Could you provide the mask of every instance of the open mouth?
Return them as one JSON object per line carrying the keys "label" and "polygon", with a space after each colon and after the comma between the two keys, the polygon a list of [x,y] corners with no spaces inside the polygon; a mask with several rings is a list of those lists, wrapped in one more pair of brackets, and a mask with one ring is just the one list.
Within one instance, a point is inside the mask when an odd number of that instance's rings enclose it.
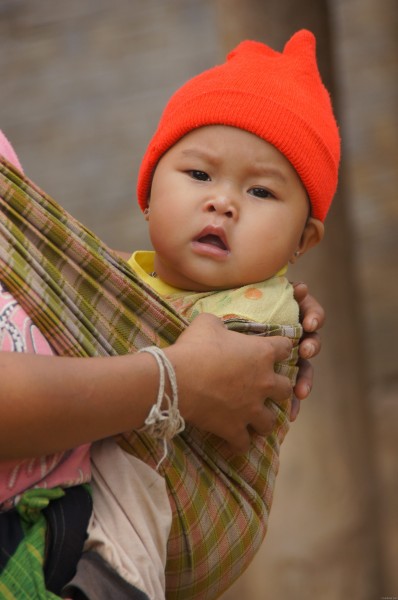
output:
{"label": "open mouth", "polygon": [[202,255],[217,259],[225,259],[230,254],[230,250],[224,228],[211,225],[204,228],[193,241],[193,246],[196,252]]}
{"label": "open mouth", "polygon": [[221,227],[211,225],[204,228],[198,235],[195,239],[197,243],[205,245],[214,247],[224,251],[229,251],[229,248],[226,235],[224,229]]}
{"label": "open mouth", "polygon": [[221,238],[221,237],[215,234],[207,234],[195,240],[199,243],[216,247],[224,251],[228,251],[228,248],[225,243]]}

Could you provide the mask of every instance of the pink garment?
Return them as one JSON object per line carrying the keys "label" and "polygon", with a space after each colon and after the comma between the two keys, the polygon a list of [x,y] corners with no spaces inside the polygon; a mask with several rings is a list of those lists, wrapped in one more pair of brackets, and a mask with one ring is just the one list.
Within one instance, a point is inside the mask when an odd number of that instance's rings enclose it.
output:
{"label": "pink garment", "polygon": [[[0,461],[0,511],[4,511],[13,507],[18,501],[19,495],[24,491],[33,487],[42,487],[51,488],[57,486],[68,487],[89,481],[91,476],[90,463],[90,444],[85,444],[75,449],[43,457],[19,460]],[[47,355],[54,354],[52,348],[24,310],[0,282],[0,351],[19,352],[24,352]],[[0,153],[18,168],[22,169],[14,150],[4,134],[0,131]]]}
{"label": "pink garment", "polygon": [[9,141],[0,129],[0,155],[4,156],[7,160],[15,166],[23,173],[23,170],[19,160],[12,146]]}
{"label": "pink garment", "polygon": [[[89,481],[91,476],[90,463],[90,445],[86,444],[72,450],[47,456],[30,459],[0,461],[0,511],[8,510],[17,503],[19,494],[31,487],[42,487],[51,488],[59,485],[65,487],[76,485]],[[52,348],[22,308],[0,283],[0,351],[25,352],[47,355],[53,354]]]}

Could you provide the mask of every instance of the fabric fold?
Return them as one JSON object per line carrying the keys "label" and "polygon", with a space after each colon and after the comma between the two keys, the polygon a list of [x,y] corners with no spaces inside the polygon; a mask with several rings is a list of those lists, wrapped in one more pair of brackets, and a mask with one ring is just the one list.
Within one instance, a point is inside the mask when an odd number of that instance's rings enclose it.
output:
{"label": "fabric fold", "polygon": [[[136,351],[148,345],[164,347],[174,342],[188,324],[169,304],[137,278],[132,269],[93,234],[59,206],[26,177],[4,160],[0,158],[0,279],[19,302],[59,355],[71,356],[117,355]],[[165,478],[173,515],[166,569],[166,598],[174,600],[215,599],[232,584],[249,564],[262,543],[266,532],[274,485],[279,463],[279,448],[288,428],[287,410],[267,401],[277,418],[277,425],[272,435],[266,437],[254,436],[251,448],[245,456],[233,457],[224,441],[190,427],[170,442],[168,456],[159,473]],[[295,348],[290,360],[278,366],[278,370],[294,379],[296,374],[297,347],[302,331],[301,326],[264,325],[233,319],[226,324],[231,329],[252,335],[286,335],[294,340]],[[120,447],[156,468],[159,449],[156,441],[143,434],[130,432],[117,438]]]}

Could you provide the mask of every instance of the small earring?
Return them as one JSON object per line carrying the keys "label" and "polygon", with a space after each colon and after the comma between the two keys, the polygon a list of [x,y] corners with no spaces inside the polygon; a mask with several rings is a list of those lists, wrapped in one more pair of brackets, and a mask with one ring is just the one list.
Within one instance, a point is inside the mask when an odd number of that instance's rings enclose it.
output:
{"label": "small earring", "polygon": [[294,257],[298,258],[300,255],[300,251],[296,250],[294,253]]}
{"label": "small earring", "polygon": [[150,212],[150,208],[148,207],[146,207],[143,212],[144,216],[148,216]]}

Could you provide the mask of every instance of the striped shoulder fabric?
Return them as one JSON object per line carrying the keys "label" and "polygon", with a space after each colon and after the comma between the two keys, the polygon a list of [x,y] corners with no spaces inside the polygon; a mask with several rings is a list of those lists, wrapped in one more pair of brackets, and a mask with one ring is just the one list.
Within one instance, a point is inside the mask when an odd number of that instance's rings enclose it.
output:
{"label": "striped shoulder fabric", "polygon": [[186,322],[148,287],[141,282],[126,263],[110,250],[95,236],[12,166],[0,157],[0,243],[0,275],[3,282],[51,343],[58,354],[72,356],[115,355],[131,352],[148,345],[164,346],[173,343],[186,326]]}
{"label": "striped shoulder fabric", "polygon": [[[174,342],[188,324],[170,306],[137,278],[128,265],[105,246],[100,240],[60,207],[29,180],[5,161],[0,159],[0,278],[43,333],[59,355],[76,356],[114,355],[136,351],[148,345],[166,346]],[[253,559],[265,535],[278,465],[279,447],[288,428],[287,412],[267,401],[277,416],[277,425],[273,434],[266,438],[254,437],[251,448],[245,456],[232,456],[224,443],[217,438],[189,427],[170,443],[168,456],[160,468],[166,480],[173,516],[166,571],[166,598],[172,600],[209,600],[219,597],[242,573]],[[295,341],[296,349],[290,362],[279,365],[278,370],[294,379],[296,374],[297,345],[301,335],[301,326],[269,326],[235,320],[227,323],[229,328],[251,335],[286,335]],[[155,467],[159,461],[159,445],[146,435],[132,432],[119,437],[118,441],[122,448]]]}

